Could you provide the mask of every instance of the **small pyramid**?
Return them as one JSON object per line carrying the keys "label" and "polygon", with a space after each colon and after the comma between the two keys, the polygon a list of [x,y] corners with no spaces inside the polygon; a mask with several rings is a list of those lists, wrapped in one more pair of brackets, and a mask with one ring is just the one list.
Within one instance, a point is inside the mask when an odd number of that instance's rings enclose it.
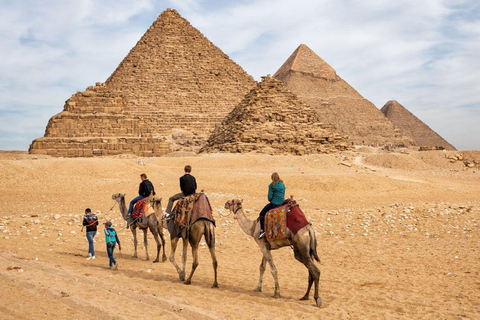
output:
{"label": "small pyramid", "polygon": [[412,145],[413,141],[404,135],[369,101],[364,98],[346,82],[337,75],[336,71],[307,46],[302,43],[273,76],[282,81],[288,89],[297,95],[300,100],[314,108],[324,121],[333,124],[342,135],[346,135],[351,143],[358,145]]}
{"label": "small pyramid", "polygon": [[162,13],[131,50],[104,84],[99,83],[73,95],[66,103],[62,112],[52,117],[47,125],[45,136],[33,141],[29,151],[33,153],[70,157],[85,156],[108,155],[131,153],[142,156],[157,156],[176,150],[197,151],[204,143],[215,127],[243,98],[256,84],[254,79],[195,28],[175,10],[168,9]]}
{"label": "small pyramid", "polygon": [[299,155],[317,153],[327,153],[351,148],[345,137],[339,134],[333,126],[322,122],[318,114],[310,107],[302,102],[277,79],[269,77],[262,77],[262,81],[246,95],[243,101],[233,109],[223,121],[221,125],[216,128],[208,140],[206,145],[200,152],[255,152],[271,154],[294,154]]}
{"label": "small pyramid", "polygon": [[382,108],[381,112],[398,128],[407,136],[408,136],[414,140],[417,146],[430,148],[431,147],[437,148],[438,147],[449,150],[456,150],[455,147],[450,144],[428,126],[395,100],[388,101]]}

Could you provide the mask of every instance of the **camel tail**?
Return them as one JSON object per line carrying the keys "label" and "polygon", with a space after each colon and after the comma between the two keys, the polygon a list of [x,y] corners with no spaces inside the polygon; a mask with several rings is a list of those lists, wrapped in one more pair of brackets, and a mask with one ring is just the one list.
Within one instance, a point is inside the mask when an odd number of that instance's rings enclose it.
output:
{"label": "camel tail", "polygon": [[316,233],[313,227],[311,225],[309,229],[310,237],[310,257],[314,258],[317,262],[320,262],[320,260],[317,253],[317,244]]}
{"label": "camel tail", "polygon": [[204,220],[202,222],[204,225],[204,236],[208,247],[210,248],[215,246],[215,231],[212,223],[208,221]]}

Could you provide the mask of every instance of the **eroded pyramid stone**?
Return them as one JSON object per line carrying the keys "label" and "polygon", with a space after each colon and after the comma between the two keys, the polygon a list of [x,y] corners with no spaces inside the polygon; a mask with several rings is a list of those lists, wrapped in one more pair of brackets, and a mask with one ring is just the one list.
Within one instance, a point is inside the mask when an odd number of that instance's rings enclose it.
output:
{"label": "eroded pyramid stone", "polygon": [[323,121],[333,124],[341,134],[348,136],[348,140],[357,145],[374,145],[378,146],[389,145],[395,146],[400,145],[412,145],[413,141],[404,135],[369,101],[364,98],[346,82],[337,75],[335,70],[303,43],[301,44],[273,76],[282,81],[288,89],[297,95],[299,99],[312,107],[320,116]]}
{"label": "eroded pyramid stone", "polygon": [[441,148],[449,150],[457,150],[449,143],[438,134],[399,103],[394,100],[389,101],[382,107],[381,112],[398,128],[407,136],[408,136],[414,140],[416,145],[422,148],[427,148],[431,147],[440,149]]}
{"label": "eroded pyramid stone", "polygon": [[299,155],[317,153],[327,153],[342,150],[347,150],[351,148],[344,136],[339,134],[333,125],[324,123],[318,114],[310,107],[302,102],[277,79],[269,77],[263,77],[257,87],[248,93],[240,104],[236,106],[211,135],[201,152],[255,152],[271,154],[294,154]]}
{"label": "eroded pyramid stone", "polygon": [[[174,10],[168,9],[162,13],[142,37],[104,84],[89,88],[85,91],[74,95],[67,101],[63,111],[49,120],[44,138],[36,139],[31,145],[30,152],[63,156],[105,155],[127,153],[157,156],[174,150],[197,151],[202,146],[214,128],[241,100],[255,85],[255,80]],[[114,141],[114,147],[110,145]]]}

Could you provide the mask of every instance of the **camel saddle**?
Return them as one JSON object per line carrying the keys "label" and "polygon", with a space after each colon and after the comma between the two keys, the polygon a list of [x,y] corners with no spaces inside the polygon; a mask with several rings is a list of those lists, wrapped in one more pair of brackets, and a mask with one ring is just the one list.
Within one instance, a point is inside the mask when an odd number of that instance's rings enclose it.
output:
{"label": "camel saddle", "polygon": [[148,197],[147,197],[140,200],[135,203],[134,210],[132,214],[132,218],[134,219],[138,219],[143,217],[147,217],[151,215],[154,211],[153,207],[151,205]]}
{"label": "camel saddle", "polygon": [[188,228],[200,219],[205,219],[211,221],[215,226],[215,221],[212,214],[212,210],[211,206],[207,197],[204,193],[196,193],[178,200],[175,207],[173,211],[174,215],[174,221],[177,226],[184,227],[188,227]]}
{"label": "camel saddle", "polygon": [[287,228],[295,235],[299,230],[309,224],[304,214],[297,203],[293,200],[287,199],[279,206],[268,211],[265,216],[265,235],[268,242],[285,239],[287,238]]}

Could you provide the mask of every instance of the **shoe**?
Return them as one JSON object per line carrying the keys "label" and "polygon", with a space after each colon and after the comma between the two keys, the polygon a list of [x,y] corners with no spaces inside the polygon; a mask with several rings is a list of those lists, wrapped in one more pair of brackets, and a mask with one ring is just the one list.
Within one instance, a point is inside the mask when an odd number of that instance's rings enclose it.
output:
{"label": "shoe", "polygon": [[265,232],[263,231],[262,231],[259,236],[258,239],[262,239],[265,235]]}
{"label": "shoe", "polygon": [[170,213],[166,213],[168,214],[165,214],[163,218],[160,220],[165,221],[171,219],[172,214]]}
{"label": "shoe", "polygon": [[89,256],[87,259],[87,260],[94,259],[95,259],[95,256]]}
{"label": "shoe", "polygon": [[114,270],[116,270],[118,266],[118,263],[115,263],[112,268]]}
{"label": "shoe", "polygon": [[127,221],[126,229],[129,229],[130,225]]}

